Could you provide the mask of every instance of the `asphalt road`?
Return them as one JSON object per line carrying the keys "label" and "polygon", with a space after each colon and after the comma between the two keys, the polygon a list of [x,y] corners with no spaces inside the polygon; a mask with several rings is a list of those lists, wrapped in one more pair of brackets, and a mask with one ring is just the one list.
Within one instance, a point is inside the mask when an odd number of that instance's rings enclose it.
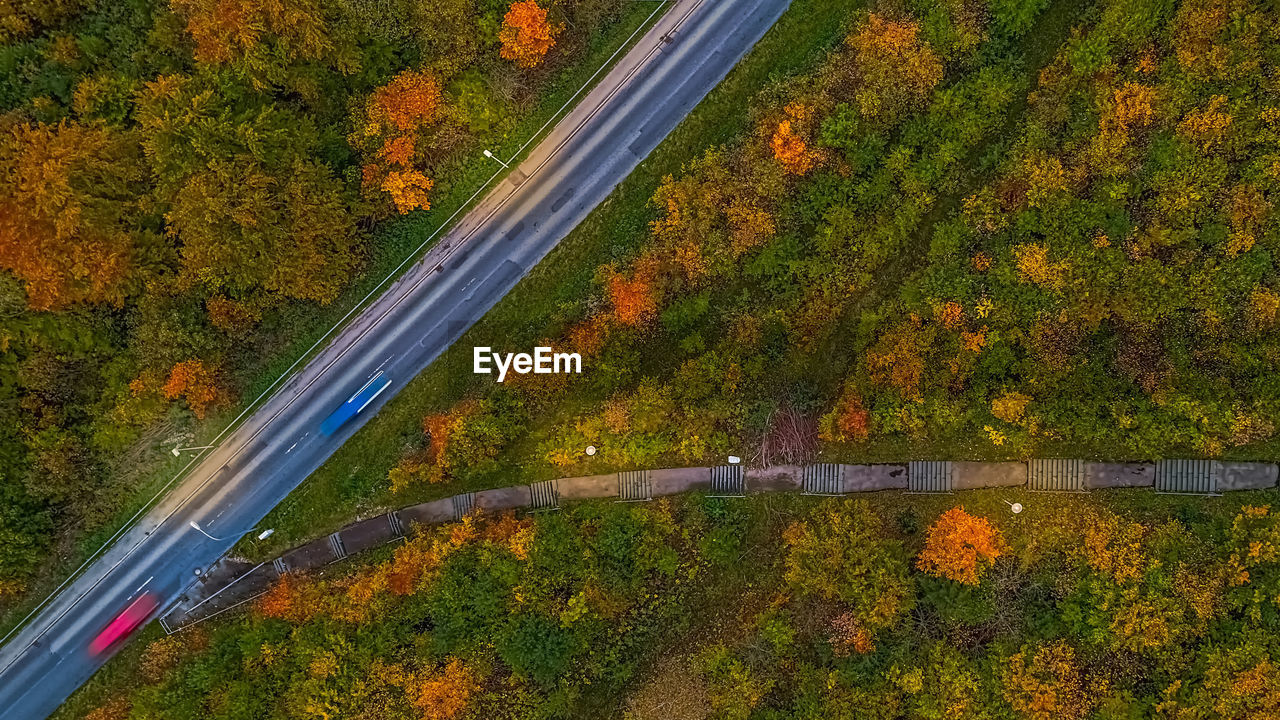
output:
{"label": "asphalt road", "polygon": [[[91,639],[141,592],[156,593],[166,606],[192,582],[196,572],[221,556],[391,398],[501,298],[617,185],[733,67],[784,11],[790,0],[684,0],[677,2],[525,160],[430,250],[424,258],[369,306],[236,431],[200,459],[186,478],[0,650],[0,719],[39,720],[46,717],[103,663],[86,651]],[[321,421],[379,370],[391,377],[391,387],[354,420],[328,438],[317,432]],[[189,527],[192,520],[217,539],[212,539]]]}

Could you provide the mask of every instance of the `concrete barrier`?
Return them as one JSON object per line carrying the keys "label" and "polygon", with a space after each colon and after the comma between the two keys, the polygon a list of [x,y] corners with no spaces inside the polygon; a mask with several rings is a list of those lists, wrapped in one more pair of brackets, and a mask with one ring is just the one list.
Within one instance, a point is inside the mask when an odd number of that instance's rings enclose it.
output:
{"label": "concrete barrier", "polygon": [[[523,508],[546,509],[560,506],[558,501],[619,498],[620,488],[626,486],[628,497],[647,489],[653,497],[691,492],[716,492],[717,471],[721,477],[720,491],[742,487],[745,492],[799,492],[805,488],[805,467],[780,466],[764,469],[726,466],[721,468],[696,467],[637,471],[558,479],[527,485],[478,491],[411,506],[346,526],[339,531],[290,550],[275,559],[231,579],[244,565],[228,558],[209,568],[206,579],[164,616],[166,631],[171,632],[238,605],[266,591],[282,573],[318,569],[348,555],[359,553],[401,537],[414,526],[450,523],[473,508],[493,513]],[[924,492],[1025,486],[1029,480],[1029,463],[944,461],[895,464],[809,466],[810,476],[819,468],[822,488],[838,494],[886,490],[903,490]],[[1083,484],[1086,489],[1155,487],[1156,465],[1149,463],[1090,463],[1083,463]],[[1272,463],[1212,461],[1211,469],[1218,491],[1276,488],[1280,467]],[[1074,489],[1079,480],[1073,474],[1067,483],[1060,479],[1047,483],[1054,489]],[[1052,470],[1067,462],[1078,475],[1081,460],[1030,461],[1054,464]],[[913,471],[925,476],[918,484],[912,480]]]}
{"label": "concrete barrier", "polygon": [[618,496],[618,482],[616,473],[560,479],[556,481],[557,490],[560,501],[596,498],[613,498]]}
{"label": "concrete barrier", "polygon": [[511,487],[485,490],[474,493],[474,506],[484,511],[491,512],[498,512],[530,507],[532,501],[529,486],[523,485]]}
{"label": "concrete barrier", "polygon": [[334,550],[329,535],[312,541],[291,550],[281,556],[285,568],[289,572],[317,569],[329,564],[341,558]]}
{"label": "concrete barrier", "polygon": [[908,486],[908,473],[906,464],[879,464],[875,465],[842,465],[842,492],[847,493],[887,490],[906,490]]}
{"label": "concrete barrier", "polygon": [[707,467],[692,467],[652,470],[649,477],[652,494],[656,496],[672,495],[687,492],[711,492],[711,470]]}
{"label": "concrete barrier", "polygon": [[952,487],[956,490],[1024,486],[1027,482],[1027,465],[1022,462],[978,462],[952,461]]}
{"label": "concrete barrier", "polygon": [[1264,489],[1277,487],[1277,478],[1280,467],[1272,463],[1238,462],[1221,461],[1216,463],[1217,485],[1217,491],[1247,490]]}
{"label": "concrete barrier", "polygon": [[399,509],[397,513],[406,530],[418,525],[437,524],[454,520],[454,507],[452,497]]}
{"label": "concrete barrier", "polygon": [[1155,487],[1155,465],[1148,463],[1104,463],[1090,462],[1085,465],[1085,489],[1146,487]]}
{"label": "concrete barrier", "polygon": [[386,543],[400,536],[393,514],[389,513],[346,526],[338,532],[347,555],[359,553]]}
{"label": "concrete barrier", "polygon": [[762,469],[750,468],[746,470],[745,486],[748,493],[801,491],[802,485],[803,469],[798,466],[785,465]]}

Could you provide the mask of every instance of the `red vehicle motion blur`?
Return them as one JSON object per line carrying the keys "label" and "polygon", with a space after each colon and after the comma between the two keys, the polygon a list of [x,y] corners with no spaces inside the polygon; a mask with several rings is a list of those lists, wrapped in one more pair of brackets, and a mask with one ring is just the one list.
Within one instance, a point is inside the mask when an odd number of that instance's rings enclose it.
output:
{"label": "red vehicle motion blur", "polygon": [[158,605],[157,597],[151,593],[144,593],[137,598],[108,624],[104,630],[96,636],[89,646],[90,652],[95,655],[101,655],[121,641],[146,622]]}

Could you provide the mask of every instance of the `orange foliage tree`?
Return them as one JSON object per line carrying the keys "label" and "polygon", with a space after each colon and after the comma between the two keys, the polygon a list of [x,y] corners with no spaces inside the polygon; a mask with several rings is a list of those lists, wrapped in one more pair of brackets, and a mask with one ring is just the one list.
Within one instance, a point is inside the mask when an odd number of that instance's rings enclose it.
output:
{"label": "orange foliage tree", "polygon": [[514,61],[519,67],[532,68],[541,63],[547,53],[555,44],[555,37],[562,28],[552,25],[547,19],[547,11],[538,5],[536,0],[519,0],[512,4],[504,18],[499,37],[501,43],[500,56],[504,59]]}
{"label": "orange foliage tree", "polygon": [[806,142],[792,130],[792,124],[790,120],[785,120],[780,122],[771,139],[770,146],[773,151],[775,159],[779,161],[787,172],[792,174],[803,175],[810,171],[814,164],[815,153],[809,149]]}
{"label": "orange foliage tree", "polygon": [[401,132],[413,131],[437,119],[442,97],[439,83],[430,72],[407,70],[396,75],[390,82],[374,91],[369,97],[367,109],[368,123],[373,124],[386,124]]}
{"label": "orange foliage tree", "polygon": [[316,616],[323,610],[321,589],[313,581],[290,574],[285,574],[265,593],[257,600],[256,609],[264,617],[282,619],[294,623],[305,622]]}
{"label": "orange foliage tree", "polygon": [[820,438],[829,441],[861,441],[869,438],[870,426],[870,411],[865,407],[861,392],[851,384],[844,391],[831,412],[822,418],[820,425]]}
{"label": "orange foliage tree", "polygon": [[475,672],[454,657],[441,670],[425,672],[416,677],[411,688],[413,705],[423,713],[423,720],[453,720],[461,716],[471,697],[480,689]]}
{"label": "orange foliage tree", "polygon": [[615,271],[610,272],[606,284],[608,295],[612,304],[614,317],[620,324],[638,327],[648,324],[656,315],[658,305],[657,290],[655,286],[656,268],[653,264],[642,260],[637,265],[629,278]]}
{"label": "orange foliage tree", "polygon": [[204,418],[208,408],[218,400],[221,392],[217,384],[214,372],[207,368],[201,360],[192,359],[176,363],[173,367],[162,389],[165,399],[172,400],[183,397],[197,418]]}
{"label": "orange foliage tree", "polygon": [[389,171],[380,188],[387,192],[399,213],[404,214],[416,209],[430,209],[429,192],[435,183],[418,170],[409,169],[401,171]]}
{"label": "orange foliage tree", "polygon": [[39,310],[54,310],[76,302],[123,304],[133,263],[134,243],[132,229],[138,222],[137,188],[146,184],[138,145],[127,136],[104,127],[62,123],[58,125],[18,125],[0,143],[0,241],[0,267],[9,270],[25,283],[30,307]]}
{"label": "orange foliage tree", "polygon": [[362,150],[369,161],[363,168],[363,183],[366,189],[377,187],[387,193],[399,213],[404,214],[416,209],[430,209],[429,194],[434,185],[434,181],[414,166],[422,151],[420,147],[424,131],[442,120],[443,95],[438,78],[428,71],[406,70],[396,75],[390,82],[372,92],[354,121],[355,129],[348,138],[352,145]]}
{"label": "orange foliage tree", "polygon": [[804,134],[797,126],[805,126],[813,113],[812,108],[801,103],[790,103],[783,109],[788,118],[778,124],[770,140],[770,147],[775,157],[789,174],[803,175],[809,172],[814,166],[818,158],[818,152],[810,148],[804,138]]}
{"label": "orange foliage tree", "polygon": [[998,530],[993,527],[987,519],[970,515],[960,506],[943,513],[929,529],[924,548],[917,559],[917,567],[924,572],[970,585],[977,585],[982,570],[1003,553],[1003,541]]}

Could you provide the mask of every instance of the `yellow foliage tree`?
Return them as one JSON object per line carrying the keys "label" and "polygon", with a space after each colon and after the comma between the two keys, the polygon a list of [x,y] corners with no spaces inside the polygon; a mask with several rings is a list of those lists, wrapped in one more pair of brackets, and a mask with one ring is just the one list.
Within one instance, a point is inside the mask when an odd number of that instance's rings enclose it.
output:
{"label": "yellow foliage tree", "polygon": [[856,101],[863,116],[867,119],[888,122],[894,121],[906,111],[923,103],[943,78],[943,65],[929,44],[921,39],[919,25],[911,20],[890,19],[874,12],[869,14],[867,20],[847,41],[854,54],[849,63],[857,77]]}
{"label": "yellow foliage tree", "polygon": [[425,210],[430,208],[429,191],[434,187],[434,181],[415,169],[389,171],[381,186],[390,196],[399,214],[406,214],[416,209],[421,209]]}
{"label": "yellow foliage tree", "polygon": [[1091,709],[1093,704],[1087,695],[1085,685],[1072,648],[1063,641],[1037,646],[1033,651],[1026,647],[1009,659],[1001,674],[1002,696],[1018,714],[1027,720],[1081,720]]}

